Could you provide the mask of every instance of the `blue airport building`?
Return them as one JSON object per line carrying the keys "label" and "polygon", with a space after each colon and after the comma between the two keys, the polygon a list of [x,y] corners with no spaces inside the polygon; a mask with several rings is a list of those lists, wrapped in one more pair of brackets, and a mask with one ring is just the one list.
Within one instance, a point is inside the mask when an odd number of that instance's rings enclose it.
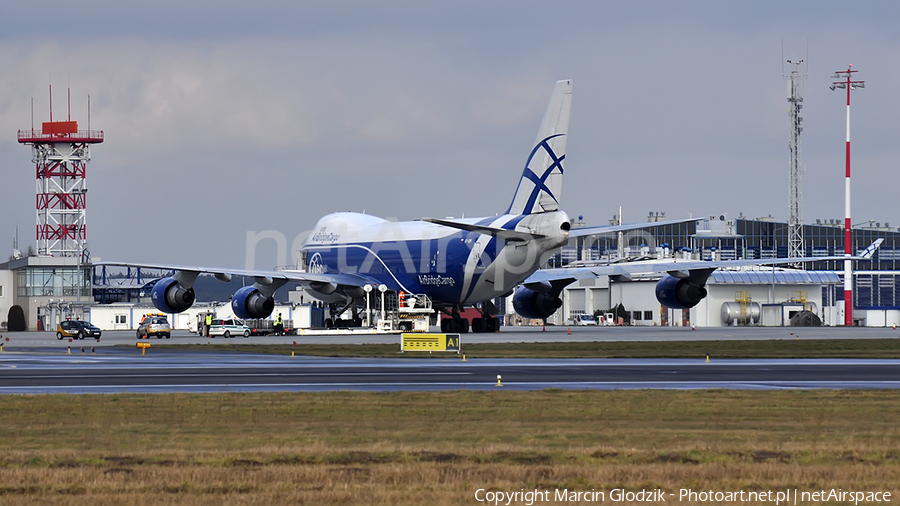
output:
{"label": "blue airport building", "polygon": [[[660,306],[651,291],[658,277],[634,280],[603,280],[574,283],[566,292],[565,303],[556,323],[570,321],[579,313],[603,312],[621,303],[630,311],[633,324],[656,325],[688,324],[700,326],[715,326],[731,324],[789,324],[788,316],[796,311],[781,311],[786,316],[765,322],[763,317],[751,318],[755,311],[762,313],[765,305],[809,309],[814,309],[826,325],[841,325],[845,305],[843,287],[843,260],[806,263],[793,270],[786,266],[746,269],[738,276],[737,271],[717,270],[709,280],[710,298],[683,316]],[[664,214],[650,213],[647,228],[622,234],[608,234],[574,239],[547,263],[549,267],[623,261],[650,261],[661,258],[710,259],[717,260],[783,258],[788,256],[788,225],[771,217],[729,219],[724,214],[695,221],[655,226],[652,222],[666,220]],[[877,239],[883,239],[882,245],[871,260],[854,262],[853,297],[854,325],[885,326],[900,324],[900,229],[887,223],[868,222],[853,229],[853,251],[860,252]],[[844,251],[843,220],[820,220],[803,226],[803,252],[805,256],[841,256]],[[750,306],[742,316],[726,318],[729,306]],[[573,226],[585,225],[576,221]]]}

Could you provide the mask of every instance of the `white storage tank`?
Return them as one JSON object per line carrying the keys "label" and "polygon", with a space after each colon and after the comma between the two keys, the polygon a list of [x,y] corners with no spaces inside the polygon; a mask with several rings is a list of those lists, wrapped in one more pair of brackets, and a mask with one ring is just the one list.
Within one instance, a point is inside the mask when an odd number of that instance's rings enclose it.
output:
{"label": "white storage tank", "polygon": [[721,311],[721,318],[724,325],[734,325],[736,321],[738,325],[759,324],[761,316],[761,307],[759,303],[751,302],[745,304],[746,307],[743,315],[741,310],[742,302],[732,301],[723,303]]}

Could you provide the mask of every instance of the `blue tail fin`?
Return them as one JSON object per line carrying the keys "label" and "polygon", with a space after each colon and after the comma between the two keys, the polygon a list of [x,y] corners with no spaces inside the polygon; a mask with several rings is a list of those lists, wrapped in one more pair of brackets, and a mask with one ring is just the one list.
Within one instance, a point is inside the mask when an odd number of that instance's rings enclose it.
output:
{"label": "blue tail fin", "polygon": [[527,161],[512,202],[506,214],[531,214],[558,210],[561,195],[563,170],[569,124],[573,86],[573,79],[557,81],[532,150]]}

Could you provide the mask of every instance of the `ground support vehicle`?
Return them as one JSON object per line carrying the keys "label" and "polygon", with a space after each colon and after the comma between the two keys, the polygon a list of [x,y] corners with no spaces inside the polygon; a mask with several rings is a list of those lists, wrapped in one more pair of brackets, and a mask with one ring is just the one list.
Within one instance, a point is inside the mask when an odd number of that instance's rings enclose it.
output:
{"label": "ground support vehicle", "polygon": [[[271,319],[248,319],[243,321],[245,325],[250,328],[251,335],[257,336],[261,336],[273,334],[275,331],[275,322]],[[283,320],[284,335],[290,335],[296,332],[292,320]]]}
{"label": "ground support vehicle", "polygon": [[158,338],[171,338],[171,328],[167,317],[162,313],[155,314],[146,314],[142,319],[136,331],[136,335],[137,339],[145,338],[149,339],[152,335]]}
{"label": "ground support vehicle", "polygon": [[213,319],[212,323],[209,330],[209,337],[214,338],[217,336],[221,336],[225,338],[230,338],[239,335],[248,338],[251,334],[250,328],[244,324],[242,320],[235,318],[231,318],[229,319]]}
{"label": "ground support vehicle", "polygon": [[597,325],[597,321],[592,315],[588,314],[576,314],[572,319],[574,325],[578,326]]}
{"label": "ground support vehicle", "polygon": [[99,340],[102,334],[101,330],[89,322],[78,320],[65,320],[58,325],[56,335],[58,340],[68,337],[76,339],[83,339],[87,337]]}
{"label": "ground support vehicle", "polygon": [[396,322],[392,328],[403,332],[429,332],[431,321],[435,312],[432,306],[431,300],[424,294],[419,295],[410,295],[403,297],[400,301],[397,311]]}

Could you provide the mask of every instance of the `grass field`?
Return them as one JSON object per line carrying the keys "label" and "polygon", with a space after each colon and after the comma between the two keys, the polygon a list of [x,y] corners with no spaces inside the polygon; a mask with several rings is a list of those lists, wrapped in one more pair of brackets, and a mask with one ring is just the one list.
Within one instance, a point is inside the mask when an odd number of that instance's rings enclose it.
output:
{"label": "grass field", "polygon": [[660,487],[673,493],[682,487],[717,490],[820,489],[888,490],[900,494],[900,391],[572,391],[550,390],[536,392],[326,393],[170,394],[2,396],[0,417],[0,504],[475,504],[475,489],[514,491],[535,489],[606,490],[621,486],[632,490]]}
{"label": "grass field", "polygon": [[[463,350],[469,358],[698,358],[708,355],[715,358],[900,358],[900,339],[788,340],[670,341],[640,342],[556,342],[534,343],[489,343],[467,344],[464,340]],[[199,344],[195,345],[165,345],[166,348],[245,352],[289,355],[292,351],[299,355],[360,357],[457,358],[454,354],[399,353],[399,345],[379,344],[349,345],[343,344],[254,345],[242,344]]]}

